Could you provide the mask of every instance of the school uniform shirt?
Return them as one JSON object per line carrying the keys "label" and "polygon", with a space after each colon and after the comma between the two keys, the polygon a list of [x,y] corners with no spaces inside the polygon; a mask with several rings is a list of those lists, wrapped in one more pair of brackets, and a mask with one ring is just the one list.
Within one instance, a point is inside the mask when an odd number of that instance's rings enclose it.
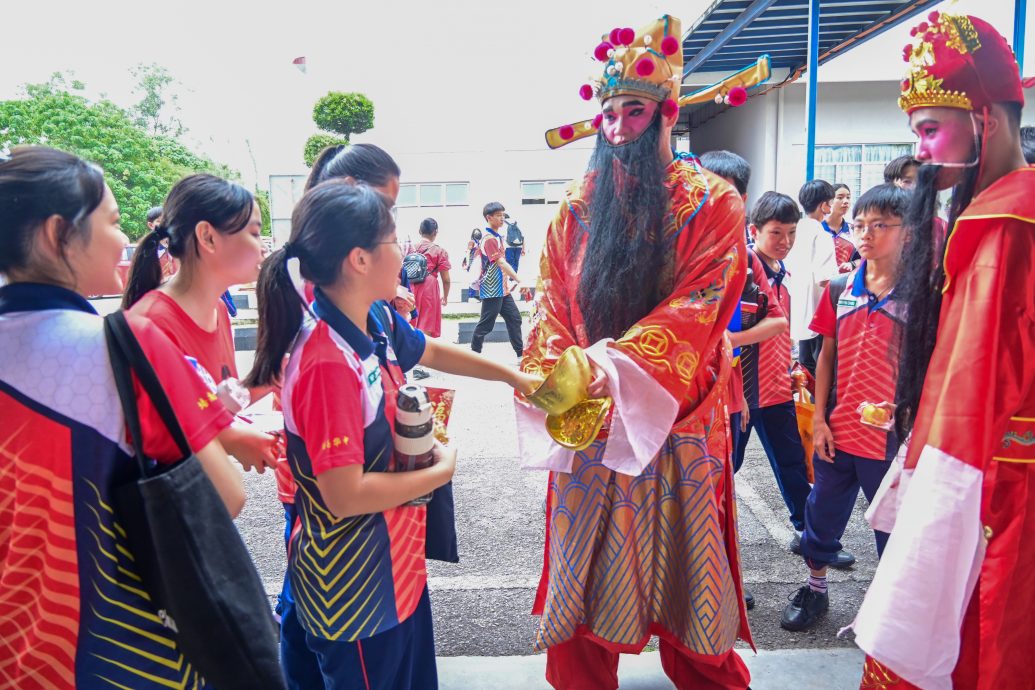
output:
{"label": "school uniform shirt", "polygon": [[502,270],[497,262],[504,255],[503,238],[496,232],[490,228],[486,228],[483,238],[479,245],[482,262],[482,271],[480,281],[480,298],[487,298],[502,297],[510,293],[506,284]]}
{"label": "school uniform shirt", "polygon": [[836,262],[838,267],[850,261],[856,250],[854,244],[851,240],[851,228],[848,223],[844,218],[840,227],[836,230],[832,229],[826,220],[822,221],[821,226],[831,240],[833,244]]}
{"label": "school uniform shirt", "polygon": [[878,460],[889,460],[898,448],[894,434],[861,423],[858,408],[864,403],[894,402],[901,327],[904,322],[904,306],[894,299],[894,290],[879,299],[865,285],[866,261],[859,268],[832,282],[827,286],[810,328],[826,337],[834,338],[837,344],[832,388],[827,411],[828,423],[837,449],[857,456]]}
{"label": "school uniform shirt", "polygon": [[835,258],[835,246],[819,221],[805,216],[798,222],[795,242],[784,262],[790,276],[787,281],[790,298],[795,307],[789,318],[791,339],[795,341],[810,340],[818,335],[808,327],[824,291],[823,284],[839,274],[839,265]]}
{"label": "school uniform shirt", "polygon": [[215,330],[210,332],[203,329],[191,318],[175,300],[158,289],[149,292],[130,308],[129,312],[147,319],[159,327],[184,355],[194,359],[201,368],[212,380],[214,385],[228,378],[237,378],[232,328],[228,311],[222,301],[216,306],[217,322]]}
{"label": "school uniform shirt", "polygon": [[[0,685],[21,690],[49,688],[133,688],[206,687],[182,654],[171,631],[164,627],[141,584],[125,535],[113,510],[113,489],[138,477],[108,356],[101,318],[81,295],[55,286],[18,283],[0,288],[0,418],[0,660]],[[127,321],[164,387],[192,449],[201,450],[232,420],[177,349],[152,322],[129,313]],[[143,450],[162,464],[179,460],[179,452],[145,393],[136,387]]]}
{"label": "school uniform shirt", "polygon": [[307,318],[298,334],[285,372],[282,392],[289,463],[296,482],[295,504],[299,519],[291,539],[288,570],[300,622],[308,633],[325,640],[354,642],[388,630],[405,620],[414,612],[426,583],[424,506],[401,506],[383,512],[336,519],[322,499],[316,477],[335,468],[358,465],[366,472],[389,472],[393,454],[392,432],[395,418],[397,388],[404,383],[403,371],[415,366],[425,350],[425,337],[383,301],[373,305],[367,326],[369,336],[353,324],[317,288],[314,306],[317,318]]}
{"label": "school uniform shirt", "polygon": [[[792,386],[790,374],[791,360],[791,343],[789,329],[785,329],[775,336],[759,343],[742,347],[740,358],[745,396],[749,409],[757,409],[792,401]],[[753,277],[760,289],[766,293],[768,298],[768,317],[788,317],[790,310],[790,297],[785,280],[789,275],[781,262],[779,271],[773,271],[752,249],[748,258]]]}

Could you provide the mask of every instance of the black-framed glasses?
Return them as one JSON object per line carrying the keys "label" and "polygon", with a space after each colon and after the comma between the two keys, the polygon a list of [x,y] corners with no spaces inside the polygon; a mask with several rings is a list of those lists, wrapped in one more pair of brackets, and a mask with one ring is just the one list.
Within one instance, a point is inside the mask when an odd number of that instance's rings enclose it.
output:
{"label": "black-framed glasses", "polygon": [[892,228],[901,227],[902,223],[894,224],[890,224],[882,222],[877,222],[869,224],[859,223],[854,224],[852,228],[853,235],[861,235],[865,233],[867,229],[871,230],[875,235],[882,235]]}

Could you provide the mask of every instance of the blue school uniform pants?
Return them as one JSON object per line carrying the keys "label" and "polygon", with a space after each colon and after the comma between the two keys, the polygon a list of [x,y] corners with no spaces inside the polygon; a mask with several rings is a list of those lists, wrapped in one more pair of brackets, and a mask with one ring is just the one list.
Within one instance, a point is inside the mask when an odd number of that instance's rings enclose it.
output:
{"label": "blue school uniform pants", "polygon": [[281,660],[289,690],[436,690],[438,686],[431,607],[426,586],[416,609],[412,615],[400,624],[377,635],[354,642],[325,640],[305,631],[299,621],[292,601],[282,621],[281,636]]}
{"label": "blue school uniform pants", "polygon": [[[861,457],[837,450],[832,464],[817,457],[813,458],[815,483],[806,503],[805,516],[806,527],[801,540],[802,555],[809,567],[816,570],[827,566],[834,561],[842,546],[840,541],[854,508],[860,487],[868,502],[872,500],[890,466],[890,462]],[[878,558],[882,553],[889,537],[887,533],[874,530]]]}

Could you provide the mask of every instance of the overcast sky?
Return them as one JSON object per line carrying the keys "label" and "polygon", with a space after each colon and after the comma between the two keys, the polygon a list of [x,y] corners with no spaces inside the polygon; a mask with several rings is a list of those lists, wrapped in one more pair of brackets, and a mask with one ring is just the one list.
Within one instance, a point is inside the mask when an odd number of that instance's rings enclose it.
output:
{"label": "overcast sky", "polygon": [[[325,2],[295,0],[261,3],[232,0],[189,0],[160,4],[123,0],[55,0],[48,2],[13,0],[5,4],[4,35],[0,43],[0,98],[17,97],[22,83],[44,81],[52,71],[72,69],[87,85],[89,95],[104,94],[123,106],[133,103],[131,66],[157,61],[179,79],[181,117],[190,130],[187,141],[206,154],[240,169],[249,182],[253,176],[252,149],[260,180],[270,173],[304,172],[300,154],[306,138],[316,130],[311,120],[312,103],[329,90],[361,91],[375,103],[375,129],[355,139],[376,142],[392,152],[461,151],[541,148],[545,129],[593,115],[593,106],[578,99],[577,87],[599,71],[590,56],[600,34],[617,25],[637,27],[666,12],[681,17],[685,29],[706,9],[711,0],[617,2],[613,0],[530,0],[502,3],[480,0]],[[898,79],[902,74],[901,49],[909,27],[899,27],[821,68],[820,79]],[[981,15],[1012,37],[1013,0],[960,0],[954,9]],[[1035,62],[1035,30],[1029,29],[1027,39],[1028,66]],[[309,73],[302,75],[290,62],[305,55]],[[1035,17],[1035,0],[1029,0],[1028,19]]]}

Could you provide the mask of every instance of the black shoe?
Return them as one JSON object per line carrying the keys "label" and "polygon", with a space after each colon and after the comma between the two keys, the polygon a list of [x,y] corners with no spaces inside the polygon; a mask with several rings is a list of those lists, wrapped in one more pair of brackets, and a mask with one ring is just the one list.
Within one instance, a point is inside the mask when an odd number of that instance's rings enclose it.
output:
{"label": "black shoe", "polygon": [[797,590],[793,597],[782,613],[780,623],[781,627],[790,631],[803,631],[814,625],[827,611],[829,606],[828,594],[816,592],[806,585]]}
{"label": "black shoe", "polygon": [[801,555],[801,540],[802,536],[800,532],[795,532],[788,546],[789,551],[794,554]]}
{"label": "black shoe", "polygon": [[743,594],[744,594],[745,606],[747,610],[751,610],[754,608],[755,602],[753,595],[745,590]]}
{"label": "black shoe", "polygon": [[855,564],[856,560],[855,556],[846,550],[840,550],[837,554],[834,561],[829,564],[829,567],[837,569],[846,569]]}

